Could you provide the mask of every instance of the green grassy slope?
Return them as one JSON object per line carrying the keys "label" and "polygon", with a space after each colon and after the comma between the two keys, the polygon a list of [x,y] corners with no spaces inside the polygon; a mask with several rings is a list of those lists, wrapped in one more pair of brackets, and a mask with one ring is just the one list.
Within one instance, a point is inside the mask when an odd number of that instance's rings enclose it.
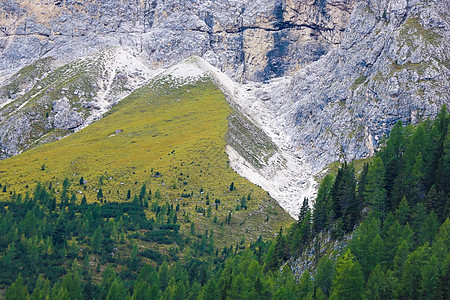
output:
{"label": "green grassy slope", "polygon": [[[151,201],[166,202],[180,205],[179,220],[183,230],[190,228],[190,222],[194,222],[198,230],[213,229],[219,245],[239,242],[244,237],[247,242],[261,235],[267,237],[292,221],[288,214],[263,190],[236,174],[229,166],[225,148],[225,137],[228,127],[227,118],[232,111],[224,96],[213,83],[205,79],[196,83],[177,86],[167,78],[160,78],[135,92],[110,111],[106,117],[75,134],[56,142],[40,146],[15,157],[0,162],[0,183],[7,186],[7,193],[0,193],[0,199],[7,199],[12,191],[19,193],[31,192],[39,180],[47,185],[51,183],[56,192],[61,192],[63,179],[68,178],[72,181],[71,190],[76,191],[80,202],[82,195],[86,195],[88,202],[97,201],[97,192],[101,187],[106,201],[132,201],[126,199],[128,188],[132,194],[138,194],[143,184],[153,192]],[[247,200],[248,194],[247,209],[235,210],[243,195]],[[232,215],[230,224],[224,222],[230,211]],[[83,185],[78,184],[81,176],[88,182]],[[221,199],[217,210],[214,205],[215,199]],[[229,191],[232,181],[237,190]],[[208,218],[208,199],[211,212]],[[205,210],[205,216],[200,212],[200,208]],[[152,212],[148,211],[148,216],[152,218]]]}

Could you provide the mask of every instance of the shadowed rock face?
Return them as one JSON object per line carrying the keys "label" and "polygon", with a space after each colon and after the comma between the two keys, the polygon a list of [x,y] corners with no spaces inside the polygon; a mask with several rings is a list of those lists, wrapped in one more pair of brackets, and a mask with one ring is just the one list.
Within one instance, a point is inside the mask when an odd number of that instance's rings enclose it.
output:
{"label": "shadowed rock face", "polygon": [[301,67],[315,61],[341,42],[343,33],[354,5],[355,0],[327,1],[261,0],[246,1],[238,0],[212,1],[196,0],[124,0],[102,1],[98,0],[58,1],[36,0],[21,1],[10,0],[0,3],[0,70],[12,69],[28,64],[45,55],[68,60],[88,54],[106,46],[121,46],[139,54],[154,67],[168,66],[192,55],[202,56],[238,81],[246,79],[260,81],[293,73]]}

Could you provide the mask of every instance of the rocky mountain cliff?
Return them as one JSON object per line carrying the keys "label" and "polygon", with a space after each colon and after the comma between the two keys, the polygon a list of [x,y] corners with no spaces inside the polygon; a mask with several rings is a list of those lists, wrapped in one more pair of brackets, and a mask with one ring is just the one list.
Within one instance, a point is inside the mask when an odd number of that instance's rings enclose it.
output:
{"label": "rocky mountain cliff", "polygon": [[343,33],[354,5],[355,0],[311,1],[306,2],[287,0],[262,0],[252,1],[230,0],[225,1],[183,0],[113,0],[109,1],[91,0],[56,0],[27,0],[23,1],[7,0],[0,5],[0,49],[2,53],[0,60],[0,69],[9,69],[30,63],[42,56],[51,56],[68,60],[91,53],[96,49],[119,45],[142,57],[153,67],[167,66],[193,55],[201,56],[239,81],[244,79],[261,80],[293,73],[301,67],[316,60],[341,43]]}
{"label": "rocky mountain cliff", "polygon": [[443,103],[450,103],[449,82],[450,1],[408,0],[321,0],[303,1],[281,0],[224,0],[220,1],[182,0],[76,0],[9,0],[0,2],[0,157],[4,158],[18,153],[40,142],[46,142],[80,129],[99,117],[122,98],[160,72],[194,55],[202,58],[197,64],[212,77],[225,93],[241,117],[230,120],[230,128],[253,128],[254,141],[263,140],[259,145],[275,145],[269,153],[245,144],[245,136],[231,135],[228,152],[237,171],[265,188],[293,214],[300,207],[301,197],[314,195],[314,183],[312,177],[333,161],[367,157],[373,154],[382,136],[387,133],[398,120],[408,123],[434,116]]}
{"label": "rocky mountain cliff", "polygon": [[415,123],[435,115],[443,104],[450,104],[449,39],[449,1],[408,1],[378,1],[360,2],[355,5],[340,44],[318,60],[304,67],[281,84],[265,85],[254,92],[268,109],[274,112],[273,119],[268,122],[267,128],[283,128],[279,134],[290,140],[292,151],[301,157],[313,157],[311,168],[316,172],[327,164],[340,159],[348,161],[372,155],[379,144],[380,138],[388,132],[399,119],[405,123]]}

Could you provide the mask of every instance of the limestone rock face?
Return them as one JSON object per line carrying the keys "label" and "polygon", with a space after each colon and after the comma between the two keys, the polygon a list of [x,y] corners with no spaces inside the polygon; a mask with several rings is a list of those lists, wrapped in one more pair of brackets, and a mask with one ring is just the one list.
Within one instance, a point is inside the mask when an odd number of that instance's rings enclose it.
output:
{"label": "limestone rock face", "polygon": [[153,67],[169,66],[193,55],[201,56],[237,80],[249,79],[258,81],[293,73],[302,66],[318,59],[341,42],[343,33],[356,0],[303,1],[283,0],[228,0],[222,1],[186,0],[115,0],[107,1],[95,0],[61,1],[39,0],[7,0],[0,3],[0,70],[15,68],[28,64],[45,55],[70,60],[108,46],[121,46],[143,57]]}
{"label": "limestone rock face", "polygon": [[372,1],[369,5],[359,2],[354,9],[340,46],[330,51],[326,56],[295,74],[291,80],[289,97],[292,101],[293,121],[292,133],[293,143],[304,150],[304,155],[316,157],[316,163],[318,168],[338,159],[350,160],[371,155],[378,146],[380,138],[389,132],[395,123],[400,120],[404,123],[414,123],[434,116],[443,104],[450,104],[449,35],[448,1],[426,2],[422,1]]}

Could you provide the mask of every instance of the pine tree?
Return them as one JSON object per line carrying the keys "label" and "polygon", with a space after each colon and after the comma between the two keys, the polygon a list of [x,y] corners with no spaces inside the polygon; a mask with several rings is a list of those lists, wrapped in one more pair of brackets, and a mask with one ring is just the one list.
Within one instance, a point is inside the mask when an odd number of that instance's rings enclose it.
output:
{"label": "pine tree", "polygon": [[103,192],[101,188],[100,188],[97,193],[97,200],[102,201],[104,196],[103,197]]}
{"label": "pine tree", "polygon": [[70,186],[70,180],[66,177],[63,182],[63,188],[67,188],[67,190]]}
{"label": "pine tree", "polygon": [[369,254],[367,268],[365,272],[367,276],[374,268],[377,264],[383,266],[387,266],[387,261],[388,257],[386,248],[383,240],[379,234],[376,235],[376,236],[368,246],[368,252]]}
{"label": "pine tree", "polygon": [[50,282],[48,279],[44,279],[43,276],[39,276],[38,280],[37,280],[35,288],[29,299],[36,300],[44,300],[48,297],[50,296],[51,290]]}
{"label": "pine tree", "polygon": [[420,284],[423,278],[422,268],[426,265],[428,260],[429,250],[428,246],[421,246],[409,255],[403,266],[401,276],[400,282],[400,286],[401,294],[407,299],[417,299],[421,298],[420,289]]}
{"label": "pine tree", "polygon": [[145,183],[144,183],[141,188],[139,195],[139,199],[142,200],[146,197],[147,193],[146,191],[146,187]]}
{"label": "pine tree", "polygon": [[355,192],[356,190],[356,179],[354,171],[353,165],[344,163],[341,168],[339,168],[331,193],[331,195],[333,202],[333,208],[336,219],[343,217],[343,222],[344,228],[348,229],[352,227],[352,219],[346,216],[354,214],[354,213],[348,209],[355,209],[353,203],[357,201]]}
{"label": "pine tree", "polygon": [[195,223],[193,222],[191,222],[190,229],[190,233],[191,235],[195,235]]}
{"label": "pine tree", "polygon": [[394,126],[391,131],[390,136],[385,145],[383,149],[379,154],[384,164],[386,172],[385,177],[385,187],[387,194],[387,198],[389,201],[387,207],[391,210],[396,208],[400,199],[397,200],[393,195],[395,181],[401,169],[401,159],[400,159],[403,154],[404,148],[404,130],[402,122],[398,121]]}
{"label": "pine tree", "polygon": [[422,244],[427,242],[431,244],[434,238],[438,231],[439,227],[439,221],[437,215],[436,215],[433,210],[432,212],[428,214],[423,224],[423,225],[420,236],[419,237],[419,243]]}
{"label": "pine tree", "polygon": [[[350,241],[349,245],[349,249],[351,249],[352,254],[354,254],[358,260],[361,266],[363,271],[367,277],[370,272],[370,268],[374,266],[373,262],[371,262],[371,254],[370,250],[372,250],[373,255],[376,256],[376,249],[372,249],[369,247],[376,237],[380,232],[381,223],[380,220],[372,215],[366,220],[358,228],[354,234],[354,238]],[[373,258],[374,261],[377,258]],[[376,247],[377,242],[374,246]]]}
{"label": "pine tree", "polygon": [[[436,171],[436,184],[437,190],[442,190],[444,193],[444,199],[449,199],[450,195],[450,128],[447,133],[443,142],[443,146],[442,155],[438,167]],[[444,212],[444,216],[448,215],[448,202],[442,199],[440,207]]]}
{"label": "pine tree", "polygon": [[317,233],[321,231],[326,228],[331,220],[331,216],[330,215],[332,211],[332,201],[330,193],[333,185],[333,177],[330,175],[326,175],[320,184],[318,192],[314,206],[313,214],[314,224],[314,231]]}
{"label": "pine tree", "polygon": [[91,245],[95,253],[100,254],[102,251],[102,243],[103,239],[102,230],[101,226],[99,225],[96,229],[93,236],[92,237]]}
{"label": "pine tree", "polygon": [[401,225],[405,225],[409,220],[410,212],[410,208],[406,199],[406,197],[403,197],[400,203],[398,208],[395,212],[396,217],[399,222]]}
{"label": "pine tree", "polygon": [[126,295],[126,291],[121,280],[118,278],[116,278],[113,282],[111,286],[107,295],[106,300],[121,300],[125,299]]}
{"label": "pine tree", "polygon": [[216,300],[220,298],[219,293],[215,279],[212,279],[208,281],[208,282],[202,289],[198,298],[200,300]]}
{"label": "pine tree", "polygon": [[364,299],[371,300],[376,300],[389,299],[386,288],[387,285],[385,275],[380,265],[378,263],[370,274],[364,293]]}
{"label": "pine tree", "polygon": [[82,300],[83,298],[83,294],[81,286],[81,281],[77,272],[68,272],[64,277],[62,283],[62,287],[68,291],[69,297],[68,299],[75,300]]}
{"label": "pine tree", "polygon": [[432,299],[439,299],[438,295],[436,295],[437,285],[439,279],[439,275],[442,263],[442,261],[438,259],[434,254],[422,268],[422,279],[420,282],[420,293],[423,299],[427,299],[425,298]]}
{"label": "pine tree", "polygon": [[354,300],[361,299],[364,285],[364,280],[362,271],[360,266],[358,262],[354,257],[348,248],[347,251],[338,259],[336,267],[336,276],[333,282],[333,286],[332,293],[330,299],[356,299]]}
{"label": "pine tree", "polygon": [[369,167],[367,174],[365,190],[364,194],[363,194],[365,201],[369,204],[376,216],[384,218],[386,211],[386,204],[387,194],[384,188],[385,176],[385,170],[383,162],[380,157],[376,157],[373,162]]}
{"label": "pine tree", "polygon": [[72,192],[71,197],[69,203],[73,205],[76,204],[77,199],[76,194],[75,192]]}
{"label": "pine tree", "polygon": [[232,281],[231,290],[230,288],[229,294],[229,298],[232,299],[243,299],[248,291],[249,289],[249,285],[248,287],[247,281],[242,273],[236,276],[235,280]]}
{"label": "pine tree", "polygon": [[134,286],[132,298],[130,299],[135,300],[141,300],[154,299],[151,295],[150,284],[143,281],[137,281]]}
{"label": "pine tree", "polygon": [[325,255],[320,259],[318,264],[317,267],[317,271],[314,282],[315,286],[322,291],[324,295],[329,296],[332,285],[332,282],[334,274],[334,264],[333,260],[332,260]]}
{"label": "pine tree", "polygon": [[62,215],[61,214],[57,221],[54,229],[52,235],[52,239],[55,246],[58,246],[63,244],[65,240],[66,234],[66,230],[64,216]]}
{"label": "pine tree", "polygon": [[23,279],[20,275],[15,281],[6,291],[5,296],[5,300],[19,300],[28,299],[28,291],[26,287],[23,283]]}
{"label": "pine tree", "polygon": [[417,239],[418,241],[419,236],[421,236],[423,231],[423,225],[427,215],[426,212],[425,207],[423,203],[418,203],[414,208],[414,209],[411,215],[411,223],[410,223],[415,234],[416,241]]}
{"label": "pine tree", "polygon": [[62,190],[60,198],[60,202],[61,208],[67,206],[69,202],[68,190],[66,186],[63,186],[63,190]]}
{"label": "pine tree", "polygon": [[165,291],[165,290],[168,286],[169,280],[168,265],[166,261],[164,261],[160,268],[158,275],[159,281],[159,283],[161,291]]}
{"label": "pine tree", "polygon": [[441,209],[441,201],[436,189],[436,185],[432,185],[428,192],[426,199],[426,204],[427,212],[429,212],[433,211],[437,213],[439,212],[439,209]]}
{"label": "pine tree", "polygon": [[311,278],[311,277],[308,271],[304,271],[302,276],[299,287],[299,294],[298,294],[300,299],[306,299],[308,295],[309,294],[313,292],[313,284]]}

